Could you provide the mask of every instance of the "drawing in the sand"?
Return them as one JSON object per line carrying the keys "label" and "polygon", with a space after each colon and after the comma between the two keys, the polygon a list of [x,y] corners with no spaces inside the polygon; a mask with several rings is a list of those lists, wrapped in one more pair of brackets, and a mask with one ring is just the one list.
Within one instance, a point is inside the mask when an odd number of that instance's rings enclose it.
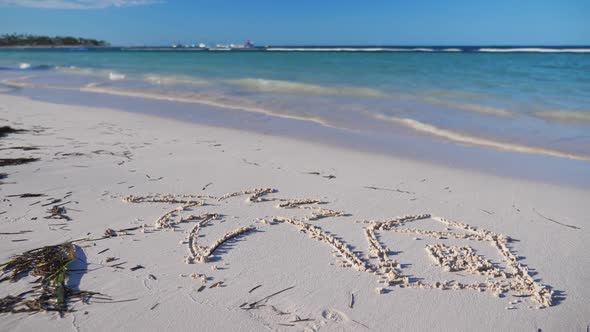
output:
{"label": "drawing in the sand", "polygon": [[[550,288],[533,279],[527,267],[521,264],[509,247],[510,237],[466,224],[427,214],[408,215],[383,221],[363,221],[364,231],[368,244],[368,255],[352,251],[347,244],[309,222],[325,218],[348,216],[344,212],[328,209],[321,206],[324,202],[314,199],[287,199],[269,196],[279,191],[271,188],[256,188],[227,194],[221,197],[194,195],[167,195],[127,196],[123,200],[130,203],[166,203],[180,205],[167,212],[157,219],[153,228],[158,229],[172,229],[181,223],[197,222],[188,235],[188,248],[190,254],[187,258],[186,263],[205,263],[214,255],[216,250],[227,241],[260,228],[283,224],[292,225],[312,239],[328,244],[344,261],[342,267],[350,267],[360,271],[376,275],[380,283],[391,287],[454,290],[469,290],[490,292],[499,297],[510,292],[519,297],[529,297],[539,309],[553,305],[554,296]],[[477,254],[471,246],[448,246],[442,243],[428,245],[424,248],[437,265],[447,272],[464,272],[485,277],[485,281],[479,282],[436,281],[431,283],[404,276],[402,265],[390,257],[390,251],[377,239],[381,232],[391,232],[438,239],[457,239],[487,243],[497,250],[504,266],[494,264],[482,256]],[[246,202],[255,204],[277,202],[276,208],[285,211],[292,209],[304,210],[309,213],[302,217],[275,216],[264,219],[260,222],[228,231],[219,239],[207,246],[197,242],[201,228],[223,218],[220,214],[210,213],[182,216],[183,212],[215,202],[225,201],[239,196],[247,196]],[[432,220],[447,228],[444,232],[420,228],[410,228],[405,225],[426,220]],[[377,288],[379,294],[383,288]]]}

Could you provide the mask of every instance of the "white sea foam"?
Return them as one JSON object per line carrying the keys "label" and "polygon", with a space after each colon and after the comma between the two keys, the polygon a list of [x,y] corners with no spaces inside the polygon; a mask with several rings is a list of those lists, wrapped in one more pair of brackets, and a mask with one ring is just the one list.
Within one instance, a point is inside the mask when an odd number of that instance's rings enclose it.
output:
{"label": "white sea foam", "polygon": [[188,76],[176,75],[158,75],[148,74],[143,76],[144,80],[150,83],[160,85],[208,85],[209,83],[208,81],[201,79],[193,78]]}
{"label": "white sea foam", "polygon": [[445,139],[451,141],[464,144],[480,146],[506,151],[531,154],[541,155],[567,159],[577,160],[590,161],[590,156],[573,154],[556,150],[535,147],[498,141],[486,138],[482,138],[446,129],[444,129],[409,118],[403,118],[388,116],[381,114],[372,115],[377,119],[387,121],[401,125],[419,132]]}
{"label": "white sea foam", "polygon": [[118,72],[106,69],[99,69],[82,67],[72,66],[56,66],[55,69],[56,71],[68,74],[80,75],[87,76],[91,76],[103,79],[108,79],[112,81],[117,81],[126,79],[127,77],[126,75]]}
{"label": "white sea foam", "polygon": [[511,111],[499,108],[483,105],[464,103],[459,103],[433,98],[426,98],[427,101],[431,103],[447,107],[464,111],[474,112],[482,114],[491,115],[502,117],[512,116],[513,114]]}
{"label": "white sea foam", "polygon": [[55,67],[56,71],[65,73],[69,74],[82,75],[92,76],[104,78],[109,77],[111,71],[107,70],[94,69],[90,68],[85,68],[74,66],[59,66]]}
{"label": "white sea foam", "polygon": [[482,52],[503,53],[518,52],[522,52],[543,53],[590,53],[590,48],[579,48],[575,49],[569,48],[481,48],[477,51]]}
{"label": "white sea foam", "polygon": [[535,116],[542,118],[546,120],[559,122],[564,123],[590,123],[590,112],[582,112],[566,110],[557,110],[553,111],[540,111],[531,113]]}
{"label": "white sea foam", "polygon": [[343,129],[334,126],[328,123],[323,119],[318,117],[283,113],[277,112],[273,110],[255,105],[249,104],[247,100],[239,99],[232,100],[226,96],[220,96],[206,95],[201,93],[176,91],[174,92],[118,89],[99,86],[88,86],[80,89],[82,91],[107,94],[112,95],[123,96],[156,100],[177,102],[198,104],[222,108],[266,115],[280,118],[311,122],[318,124],[325,127]]}
{"label": "white sea foam", "polygon": [[113,81],[122,80],[123,80],[127,77],[123,74],[122,74],[114,72],[110,72],[109,75],[109,79]]}
{"label": "white sea foam", "polygon": [[462,49],[456,48],[444,48],[446,49],[442,49],[441,51],[448,52],[462,52]]}
{"label": "white sea foam", "polygon": [[327,95],[339,95],[365,97],[382,97],[386,95],[383,92],[369,88],[357,87],[330,87],[303,83],[277,80],[247,78],[245,79],[226,80],[225,83],[232,85],[238,86],[245,89],[263,92],[286,93],[308,94]]}
{"label": "white sea foam", "polygon": [[20,64],[19,65],[19,69],[29,69],[31,68],[31,64],[27,63],[22,63]]}
{"label": "white sea foam", "polygon": [[271,47],[266,49],[268,51],[291,52],[431,52],[435,50],[431,48],[385,48],[381,47],[369,48],[343,48],[315,47],[306,48],[288,47],[283,48],[277,47]]}

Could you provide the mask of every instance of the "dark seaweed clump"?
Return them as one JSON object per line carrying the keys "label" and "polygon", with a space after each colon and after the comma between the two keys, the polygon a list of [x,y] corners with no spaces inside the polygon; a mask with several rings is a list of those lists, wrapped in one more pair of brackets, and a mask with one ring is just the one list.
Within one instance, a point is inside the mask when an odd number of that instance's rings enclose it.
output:
{"label": "dark seaweed clump", "polygon": [[66,285],[69,271],[68,267],[75,259],[76,246],[70,241],[59,245],[48,246],[27,251],[0,265],[2,269],[0,276],[0,283],[7,281],[16,282],[28,275],[39,277],[31,285],[31,289],[14,296],[10,295],[0,299],[0,313],[35,313],[47,311],[53,311],[62,314],[69,311],[68,304],[74,301],[88,302],[93,297],[99,297],[105,300],[110,300],[110,298],[102,296],[98,293],[76,290]]}
{"label": "dark seaweed clump", "polygon": [[0,137],[3,137],[9,134],[18,133],[26,131],[27,130],[20,129],[16,129],[9,126],[0,126]]}

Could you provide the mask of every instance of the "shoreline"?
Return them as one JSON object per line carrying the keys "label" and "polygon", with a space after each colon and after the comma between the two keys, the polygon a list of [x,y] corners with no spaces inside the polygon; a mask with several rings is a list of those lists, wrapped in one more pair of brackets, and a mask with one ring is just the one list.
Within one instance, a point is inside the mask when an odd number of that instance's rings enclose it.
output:
{"label": "shoreline", "polygon": [[[524,179],[535,182],[569,186],[584,189],[590,188],[590,170],[587,166],[589,157],[582,154],[578,155],[540,147],[530,146],[479,137],[454,131],[442,130],[437,127],[414,121],[408,125],[407,120],[375,114],[375,118],[384,120],[379,129],[388,132],[385,136],[378,132],[370,135],[366,132],[338,126],[320,118],[288,113],[277,113],[252,105],[226,107],[216,101],[193,101],[163,96],[154,99],[143,94],[105,93],[99,88],[78,89],[25,86],[11,94],[59,104],[84,106],[88,103],[97,107],[118,109],[135,114],[144,114],[181,121],[187,121],[195,124],[295,139],[305,142],[367,153],[406,159],[429,164],[515,179]],[[388,129],[385,124],[395,126]]]}
{"label": "shoreline", "polygon": [[[78,288],[109,294],[115,303],[74,304],[75,311],[58,320],[50,313],[33,315],[4,314],[0,326],[14,331],[45,327],[51,330],[112,328],[181,329],[198,326],[204,329],[297,330],[419,329],[480,330],[583,329],[590,314],[589,293],[583,276],[590,266],[585,249],[590,227],[587,223],[589,190],[501,177],[389,156],[355,151],[288,138],[218,127],[112,109],[49,103],[16,96],[0,95],[1,124],[31,131],[0,137],[5,158],[32,157],[41,159],[25,165],[1,167],[7,175],[0,187],[5,202],[0,219],[3,234],[28,230],[32,233],[1,235],[2,261],[22,251],[72,239],[103,236],[106,231],[138,227],[139,231],[116,231],[119,235],[82,247],[86,271],[73,280]],[[426,213],[519,240],[509,243],[507,249],[523,257],[519,261],[535,271],[535,278],[555,292],[551,307],[536,310],[537,303],[510,291],[497,298],[492,291],[423,289],[384,284],[379,276],[354,269],[354,264],[376,265],[364,231],[371,223],[405,215],[420,215]],[[403,274],[432,286],[438,281],[485,282],[485,275],[446,272],[423,250],[429,245],[469,246],[503,271],[511,271],[508,263],[485,242],[460,239],[462,231],[448,230],[427,217],[416,228],[449,233],[445,239],[430,237],[423,233],[381,232],[377,239]],[[168,219],[161,217],[179,204],[153,203],[181,195],[198,195],[205,204],[197,204]],[[47,219],[45,202],[61,198],[71,221]],[[295,287],[267,300],[265,306],[246,311],[239,304],[252,303],[290,287]],[[5,283],[1,293],[22,291],[23,283]],[[186,263],[194,247],[205,262]],[[221,238],[220,248],[208,251],[190,245],[195,241],[210,249]],[[219,219],[204,221],[195,216],[217,212]],[[306,235],[286,219],[304,222]],[[47,195],[39,198],[9,197],[26,193]],[[176,230],[156,229],[173,222]],[[107,264],[107,257],[116,257],[119,261]],[[24,146],[39,148],[35,150],[17,149]],[[246,234],[232,235],[242,228]]]}

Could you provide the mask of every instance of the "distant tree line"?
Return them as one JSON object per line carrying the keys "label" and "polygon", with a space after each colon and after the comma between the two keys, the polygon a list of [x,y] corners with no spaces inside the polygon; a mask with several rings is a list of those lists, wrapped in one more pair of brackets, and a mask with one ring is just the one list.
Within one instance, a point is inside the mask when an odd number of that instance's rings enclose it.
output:
{"label": "distant tree line", "polygon": [[68,36],[57,36],[53,37],[47,36],[42,36],[23,34],[5,34],[0,36],[0,47],[3,46],[108,46],[107,42],[100,40],[83,38],[79,38]]}

